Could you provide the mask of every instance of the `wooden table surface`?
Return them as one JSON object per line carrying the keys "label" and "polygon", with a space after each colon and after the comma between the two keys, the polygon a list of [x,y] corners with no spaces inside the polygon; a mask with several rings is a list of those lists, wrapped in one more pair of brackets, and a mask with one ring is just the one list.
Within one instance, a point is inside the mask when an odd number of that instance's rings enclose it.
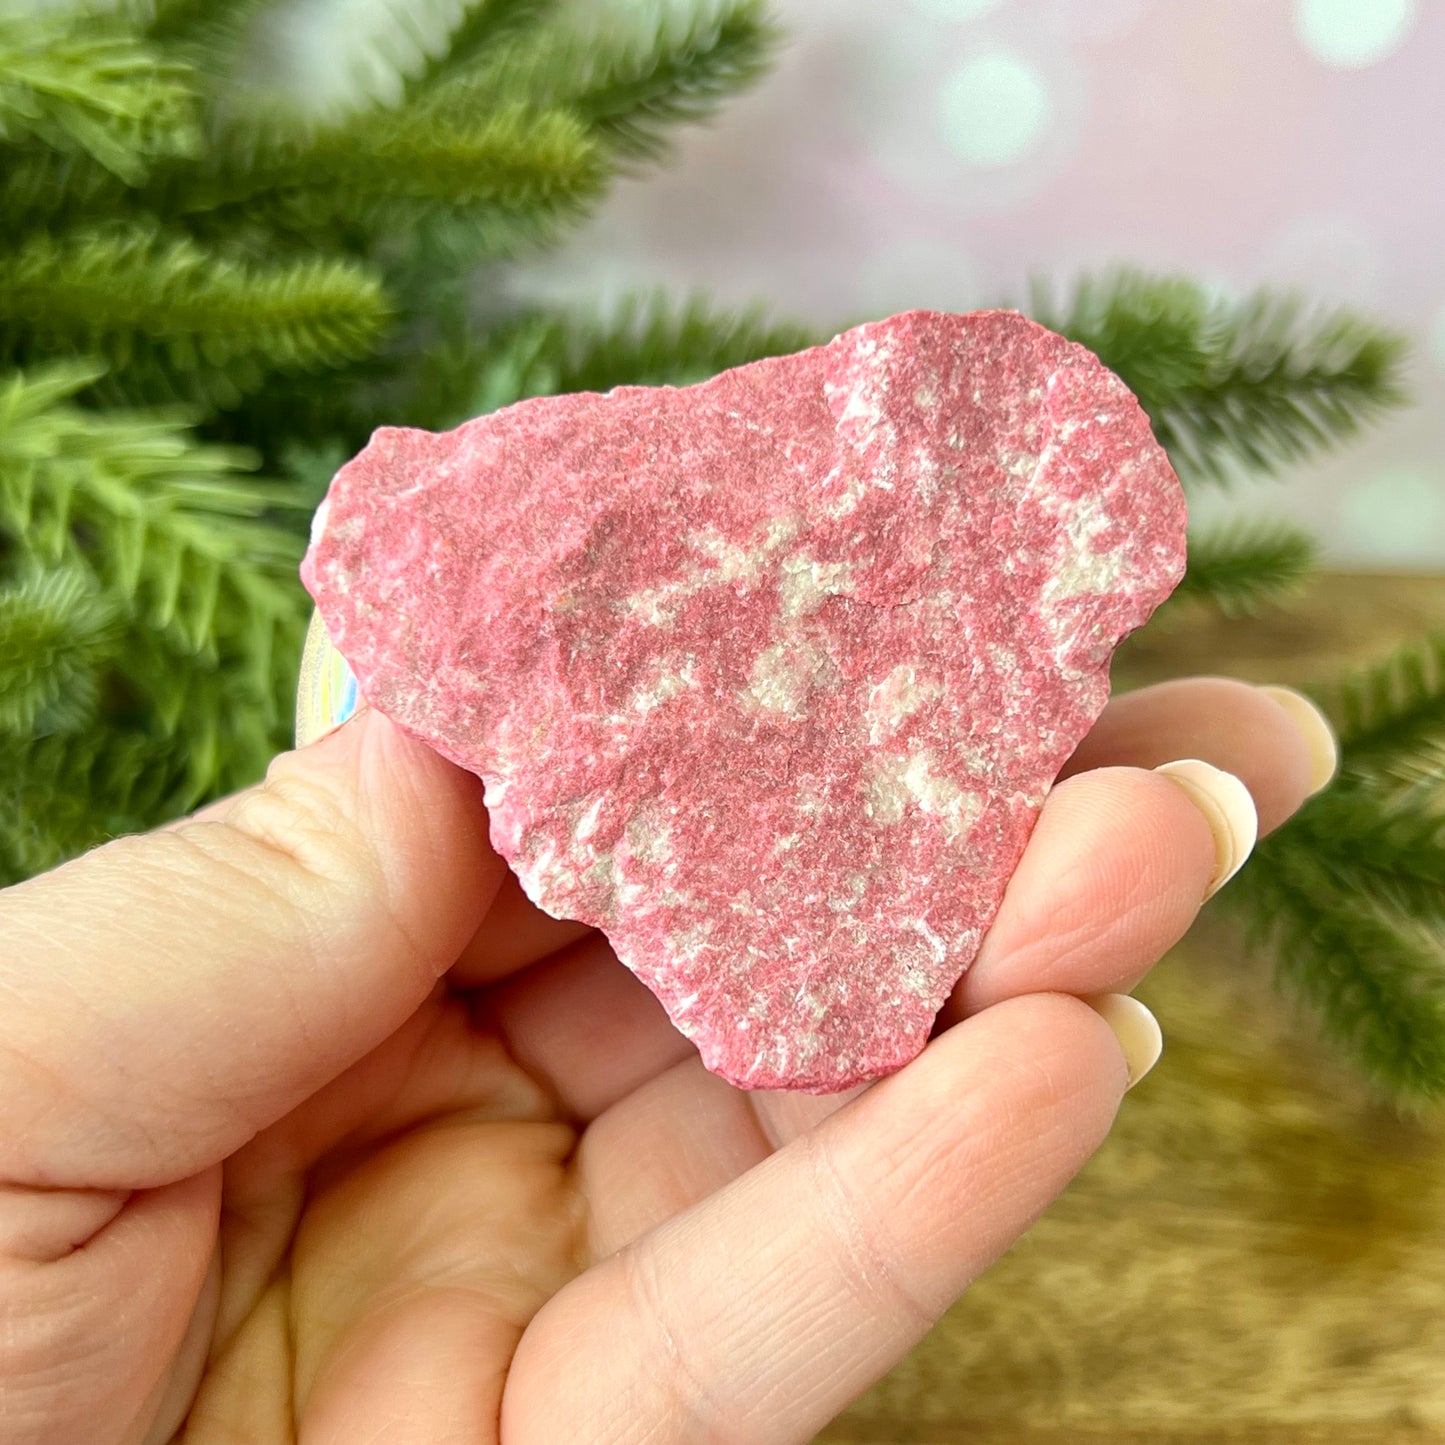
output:
{"label": "wooden table surface", "polygon": [[[1045,1218],[892,1373],[818,1438],[830,1445],[1390,1445],[1445,1445],[1445,1117],[1408,1121],[1379,1104],[1270,988],[1265,968],[1244,955],[1230,928],[1209,915],[1138,991],[1162,1019],[1167,1051],[1152,1076],[1126,1100],[1110,1142]],[[1402,638],[1445,625],[1445,579],[1339,576],[1323,579],[1296,610],[1269,619],[1183,627],[1133,643],[1123,665],[1131,681],[1203,671],[1292,684],[1334,675],[1346,661],[1378,657]]]}

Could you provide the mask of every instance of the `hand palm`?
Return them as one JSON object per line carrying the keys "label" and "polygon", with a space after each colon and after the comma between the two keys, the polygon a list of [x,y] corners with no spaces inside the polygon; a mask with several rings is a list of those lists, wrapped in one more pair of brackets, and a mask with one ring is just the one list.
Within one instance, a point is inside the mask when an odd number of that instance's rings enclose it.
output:
{"label": "hand palm", "polygon": [[[282,1439],[293,1418],[325,1439],[354,1440],[368,1425],[411,1410],[422,1378],[438,1420],[496,1418],[509,1367],[528,1324],[543,1304],[576,1276],[763,1158],[850,1098],[747,1094],[703,1072],[694,1059],[659,1080],[654,1049],[682,1057],[688,1050],[650,998],[621,978],[608,948],[590,935],[539,966],[530,978],[486,993],[439,987],[398,1033],[231,1158],[224,1172],[216,1312],[199,1381],[175,1381],[177,1394],[197,1393],[186,1441]],[[645,1046],[599,1071],[586,1051],[559,1075],[523,1067],[509,1049],[507,1023],[520,1023],[524,1037],[559,1025],[565,1036],[579,1021],[575,990],[591,993],[599,983],[627,1000],[612,1022]],[[556,1382],[533,1370],[519,1389],[551,1392]],[[456,973],[469,982],[477,973],[475,951]],[[543,1052],[554,1059],[565,1040],[552,1036]],[[401,1379],[406,1391],[390,1400],[390,1382]],[[417,1437],[437,1441],[434,1423]]]}
{"label": "hand palm", "polygon": [[221,1223],[223,1269],[217,1316],[187,1440],[286,1439],[293,1418],[337,1439],[361,1439],[368,1424],[403,1412],[407,1399],[388,1400],[388,1380],[403,1379],[408,1397],[424,1379],[438,1417],[496,1414],[509,1361],[527,1321],[582,1265],[584,1212],[570,1159],[578,1137],[545,1088],[508,1056],[495,1031],[475,1021],[467,999],[439,990],[400,1031],[317,1096],[256,1138],[226,1164]]}
{"label": "hand palm", "polygon": [[694,1051],[599,937],[534,913],[488,849],[475,783],[371,717],[278,764],[267,787],[167,836],[124,842],[0,897],[0,988],[16,1005],[1,1015],[0,1294],[0,1441],[129,1442],[400,1442],[803,1441],[891,1364],[1054,1196],[1106,1133],[1125,1081],[1114,1032],[1072,997],[1128,988],[1189,924],[1219,859],[1217,838],[1182,788],[1143,769],[1178,755],[1206,756],[1246,777],[1265,827],[1287,817],[1309,788],[1310,763],[1288,710],[1244,685],[1199,680],[1132,695],[1113,704],[1050,798],[980,956],[945,1008],[932,1044],[900,1074],[844,1097],[742,1093],[702,1070]]}

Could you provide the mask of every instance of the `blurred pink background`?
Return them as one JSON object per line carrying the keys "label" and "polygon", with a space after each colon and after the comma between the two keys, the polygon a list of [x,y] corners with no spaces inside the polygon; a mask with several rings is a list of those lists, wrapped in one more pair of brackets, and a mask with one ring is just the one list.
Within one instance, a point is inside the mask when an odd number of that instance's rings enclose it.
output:
{"label": "blurred pink background", "polygon": [[671,171],[621,185],[592,226],[516,283],[531,295],[604,302],[637,287],[697,288],[831,325],[920,305],[954,309],[1021,300],[1032,275],[1067,281],[1082,270],[1122,263],[1192,274],[1232,295],[1266,280],[1365,308],[1412,335],[1414,407],[1336,457],[1245,493],[1252,511],[1299,517],[1321,532],[1337,564],[1445,569],[1445,3],[1435,0],[776,0],[791,41],[773,76],[706,130],[685,133]]}

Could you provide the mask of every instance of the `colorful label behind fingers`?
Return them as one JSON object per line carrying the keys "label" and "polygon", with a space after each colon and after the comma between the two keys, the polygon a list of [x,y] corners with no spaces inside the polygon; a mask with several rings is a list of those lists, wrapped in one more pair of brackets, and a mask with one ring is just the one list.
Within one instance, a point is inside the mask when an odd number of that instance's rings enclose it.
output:
{"label": "colorful label behind fingers", "polygon": [[347,663],[331,642],[319,613],[314,611],[308,631],[300,671],[296,709],[295,734],[296,746],[302,747],[340,726],[356,712],[359,700],[357,679]]}

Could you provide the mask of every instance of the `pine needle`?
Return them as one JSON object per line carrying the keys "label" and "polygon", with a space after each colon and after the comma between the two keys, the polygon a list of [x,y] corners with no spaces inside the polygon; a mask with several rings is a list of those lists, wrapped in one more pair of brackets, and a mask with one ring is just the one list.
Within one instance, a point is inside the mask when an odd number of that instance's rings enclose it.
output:
{"label": "pine needle", "polygon": [[618,385],[688,385],[760,357],[791,353],[819,340],[815,333],[796,325],[772,321],[762,309],[731,310],[713,307],[701,296],[677,303],[654,295],[630,297],[608,318],[536,313],[514,318],[479,338],[457,335],[434,351],[430,362],[414,381],[415,424],[445,427],[527,397],[584,391],[604,392]]}
{"label": "pine needle", "polygon": [[492,51],[501,44],[534,30],[556,10],[556,0],[470,0],[463,5],[460,19],[451,32],[444,52],[411,81],[406,97],[410,102],[427,92],[435,94],[448,82],[475,72],[489,63]]}
{"label": "pine needle", "polygon": [[361,245],[369,234],[404,234],[419,223],[456,216],[485,232],[493,216],[512,226],[520,217],[533,235],[553,218],[570,215],[598,194],[607,176],[602,156],[576,117],[559,109],[533,110],[518,106],[488,110],[462,105],[449,109],[364,112],[338,123],[236,133],[209,172],[188,179],[176,202],[192,212],[227,208],[231,220],[265,221],[319,244],[335,244],[338,228]]}
{"label": "pine needle", "polygon": [[112,837],[139,831],[178,809],[176,762],[184,756],[168,741],[159,741],[138,724],[112,721],[97,731],[43,735],[9,742],[0,751],[0,888],[25,879]]}
{"label": "pine needle", "polygon": [[1219,324],[1212,363],[1196,387],[1177,396],[1160,415],[1161,441],[1191,474],[1223,480],[1231,460],[1258,474],[1270,474],[1355,435],[1363,425],[1406,400],[1400,376],[1405,349],[1403,340],[1344,310],[1313,314],[1301,299],[1262,294],[1231,313]]}
{"label": "pine needle", "polygon": [[489,105],[504,99],[534,107],[542,104],[563,107],[577,114],[614,155],[631,160],[655,160],[665,153],[670,129],[706,119],[727,99],[752,85],[766,72],[780,39],[764,0],[713,0],[691,7],[643,6],[641,16],[628,23],[614,11],[597,14],[587,23],[584,12],[562,9],[553,23],[508,28],[506,36],[494,38],[471,64],[446,66],[419,94],[423,106]]}
{"label": "pine needle", "polygon": [[1046,287],[1035,286],[1032,310],[1037,318],[1092,350],[1132,388],[1153,422],[1155,433],[1186,482],[1228,483],[1241,471],[1268,476],[1339,443],[1405,400],[1402,372],[1406,348],[1402,338],[1345,310],[1318,311],[1293,294],[1262,291],[1238,304],[1217,300],[1194,281],[1123,272],[1100,279],[1083,279],[1066,307],[1057,306]]}
{"label": "pine needle", "polygon": [[[1347,776],[1306,807],[1291,823],[1286,845],[1306,852],[1331,879],[1330,898],[1337,907],[1341,899],[1351,908],[1364,901],[1391,915],[1445,930],[1445,817],[1388,797],[1380,789],[1361,785]],[[1442,942],[1440,965],[1445,971],[1445,946]]]}
{"label": "pine needle", "polygon": [[695,123],[709,117],[723,101],[756,83],[768,69],[781,37],[762,0],[734,0],[713,13],[692,13],[684,26],[661,27],[657,33],[641,36],[632,49],[609,55],[605,46],[594,47],[591,73],[573,90],[570,100],[586,121],[619,153],[653,161],[666,151],[671,129],[682,123]]}
{"label": "pine needle", "polygon": [[[292,500],[284,490],[239,475],[249,459],[233,449],[202,445],[173,417],[111,412],[98,416],[65,403],[94,373],[84,367],[68,367],[0,382],[0,545],[22,566],[83,573],[114,611],[121,631],[112,660],[114,673],[133,703],[149,714],[151,730],[171,736],[188,801],[243,781],[285,730],[277,689],[287,686],[308,608],[294,577],[302,542],[262,515]],[[18,696],[26,689],[26,670],[12,659],[10,675],[0,677],[0,696]]]}
{"label": "pine needle", "polygon": [[1321,692],[1321,700],[1337,729],[1340,741],[1342,770],[1366,779],[1374,778],[1425,788],[1445,781],[1445,632],[1407,643],[1375,666],[1343,678]]}
{"label": "pine needle", "polygon": [[5,158],[10,162],[0,172],[0,244],[8,244],[20,236],[44,229],[53,232],[100,217],[124,215],[134,206],[135,194],[123,179],[85,153],[37,148],[22,148]]}
{"label": "pine needle", "polygon": [[10,145],[37,144],[63,154],[82,154],[130,184],[139,184],[157,158],[194,155],[200,144],[197,110],[188,68],[160,57],[138,37],[128,33],[115,21],[92,20],[78,31],[73,14],[38,6],[17,13],[0,10],[0,140]]}
{"label": "pine needle", "polygon": [[118,382],[134,400],[187,398],[209,403],[232,403],[269,371],[304,371],[338,364],[373,351],[389,320],[389,306],[378,278],[359,263],[330,257],[260,264],[142,225],[89,230],[57,236],[39,232],[0,258],[0,343],[12,361],[47,352],[97,354],[106,357]]}
{"label": "pine needle", "polygon": [[1390,903],[1402,901],[1386,892],[1342,892],[1336,865],[1313,849],[1304,829],[1288,824],[1260,844],[1253,859],[1224,896],[1229,906],[1246,913],[1253,942],[1273,952],[1279,982],[1313,1009],[1327,1035],[1352,1058],[1385,1094],[1413,1108],[1445,1099],[1445,944],[1416,918],[1390,910]]}
{"label": "pine needle", "polygon": [[113,654],[116,639],[115,610],[83,571],[72,568],[35,569],[0,590],[0,735],[9,735],[10,744],[20,735],[76,731],[94,721],[97,707],[100,665]]}
{"label": "pine needle", "polygon": [[1445,777],[1445,635],[1406,646],[1373,668],[1318,691],[1340,734],[1340,778],[1259,846],[1249,865],[1224,897],[1249,920],[1252,935],[1273,949],[1283,982],[1318,1011],[1326,1030],[1388,1095],[1413,1106],[1445,1097],[1445,819],[1431,801]]}
{"label": "pine needle", "polygon": [[256,604],[256,589],[268,580],[278,591],[272,606],[283,607],[278,589],[289,587],[298,553],[291,534],[258,518],[290,500],[284,492],[242,478],[251,458],[237,450],[198,443],[178,417],[114,411],[96,414],[62,404],[95,372],[81,368],[58,368],[32,376],[15,374],[0,382],[0,529],[11,545],[43,566],[83,565],[132,610],[188,648],[206,652],[211,621],[204,613],[182,619],[176,609],[192,564],[198,586],[215,566],[236,571],[233,583],[247,594],[227,601]]}
{"label": "pine needle", "polygon": [[279,0],[149,0],[131,0],[141,10],[149,38],[207,74],[213,80],[228,80],[261,21],[278,8]]}
{"label": "pine needle", "polygon": [[1252,616],[1297,594],[1317,563],[1318,548],[1312,536],[1300,529],[1278,521],[1245,521],[1189,536],[1187,573],[1166,606],[1169,611],[1185,604],[1204,604],[1229,617]]}

